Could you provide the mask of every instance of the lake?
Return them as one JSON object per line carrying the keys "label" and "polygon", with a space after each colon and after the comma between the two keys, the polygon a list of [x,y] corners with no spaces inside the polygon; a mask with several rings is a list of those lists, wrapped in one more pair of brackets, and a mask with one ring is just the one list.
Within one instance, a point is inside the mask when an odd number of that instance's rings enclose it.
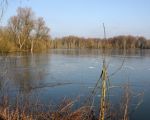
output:
{"label": "lake", "polygon": [[[7,57],[2,56],[0,57],[1,63],[1,68],[0,72],[5,75],[1,76],[0,89],[6,90],[8,92],[9,96],[13,98],[15,96],[20,92],[24,95],[28,95],[32,96],[37,94],[39,99],[44,103],[50,103],[56,104],[60,102],[65,98],[70,98],[75,99],[79,97],[81,101],[86,98],[93,89],[96,83],[100,76],[102,68],[103,60],[103,53],[99,50],[93,50],[85,49],[81,50],[73,49],[69,50],[65,49],[60,49],[56,50],[51,50],[45,53],[25,54],[18,53],[14,54],[7,55]],[[132,92],[131,93],[132,99],[130,107],[131,111],[135,109],[140,101],[143,101],[134,112],[131,117],[132,120],[148,120],[150,111],[150,103],[149,105],[150,97],[150,50],[136,50],[128,51],[125,56],[120,50],[114,50],[105,55],[105,56],[108,67],[108,72],[110,84],[110,100],[115,104],[119,104],[121,94],[121,90],[124,85],[128,83]],[[100,97],[99,90],[95,97],[95,105],[97,105]],[[139,95],[144,93],[143,97],[139,97]]]}

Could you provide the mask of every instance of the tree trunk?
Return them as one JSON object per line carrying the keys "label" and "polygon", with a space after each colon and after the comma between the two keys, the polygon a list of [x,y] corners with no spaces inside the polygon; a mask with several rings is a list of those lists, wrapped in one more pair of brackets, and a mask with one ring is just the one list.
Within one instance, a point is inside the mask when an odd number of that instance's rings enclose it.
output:
{"label": "tree trunk", "polygon": [[34,45],[33,40],[31,40],[31,47],[30,52],[33,53],[33,49]]}

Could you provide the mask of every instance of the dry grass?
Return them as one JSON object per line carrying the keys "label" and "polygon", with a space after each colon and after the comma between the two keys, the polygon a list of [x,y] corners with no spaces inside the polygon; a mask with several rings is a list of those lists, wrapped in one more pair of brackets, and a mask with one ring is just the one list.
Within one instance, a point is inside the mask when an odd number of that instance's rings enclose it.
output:
{"label": "dry grass", "polygon": [[[39,102],[34,101],[34,103],[27,99],[24,100],[21,97],[16,98],[22,99],[22,100],[16,100],[16,103],[12,105],[12,101],[7,97],[2,97],[0,101],[0,120],[98,120],[98,115],[96,116],[95,117],[94,106],[92,110],[91,111],[91,106],[85,105],[83,105],[78,108],[74,110],[73,107],[78,100],[72,101],[74,100],[65,99],[63,102],[56,106],[55,107],[49,104],[46,105],[42,104]],[[111,113],[108,114],[110,115],[105,117],[105,120],[129,120],[130,116],[129,117],[130,112],[129,110],[130,106],[131,92],[129,86],[125,86],[124,89],[124,93],[122,97],[122,100],[118,107],[112,107],[113,105],[111,107],[110,111],[106,111]],[[117,111],[119,110],[120,112]]]}
{"label": "dry grass", "polygon": [[[21,105],[17,104],[13,106],[9,105],[8,99],[7,97],[3,97],[3,101],[0,106],[0,120],[97,120],[94,117],[93,112],[89,112],[90,107],[85,106],[81,107],[78,109],[74,111],[71,110],[74,103],[74,102],[70,100],[66,100],[62,103],[59,106],[57,110],[53,110],[49,108],[48,110],[44,110],[44,105],[40,104],[35,104],[30,105],[27,101],[26,103]],[[18,101],[17,103],[19,103]]]}

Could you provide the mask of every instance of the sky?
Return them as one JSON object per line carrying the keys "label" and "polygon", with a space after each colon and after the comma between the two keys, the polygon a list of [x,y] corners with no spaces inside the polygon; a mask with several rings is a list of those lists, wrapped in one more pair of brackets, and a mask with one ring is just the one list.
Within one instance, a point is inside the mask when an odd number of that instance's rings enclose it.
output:
{"label": "sky", "polygon": [[11,16],[15,15],[18,7],[31,7],[32,9],[35,13],[37,17],[43,17],[46,22],[47,26],[51,29],[50,34],[53,37],[61,37],[71,35],[73,35],[81,37],[93,37],[102,38],[103,36],[103,28],[102,23],[105,23],[107,37],[111,37],[119,35],[128,35],[143,36],[147,38],[150,38],[150,0],[9,0],[8,6],[5,13],[3,20],[3,24],[6,25],[8,20]]}

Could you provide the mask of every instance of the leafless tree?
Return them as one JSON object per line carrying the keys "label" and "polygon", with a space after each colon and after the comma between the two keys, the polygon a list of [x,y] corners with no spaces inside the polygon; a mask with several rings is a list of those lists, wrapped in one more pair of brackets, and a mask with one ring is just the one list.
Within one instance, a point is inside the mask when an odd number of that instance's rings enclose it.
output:
{"label": "leafless tree", "polygon": [[33,52],[34,44],[36,44],[37,41],[43,40],[47,40],[49,37],[49,33],[50,29],[47,27],[46,26],[44,19],[41,17],[40,17],[35,21],[33,33],[32,35],[33,37],[34,38],[30,39],[31,43],[31,54]]}
{"label": "leafless tree", "polygon": [[21,49],[19,50],[23,50],[23,48],[28,49],[30,49],[31,52],[33,52],[34,46],[37,42],[37,41],[41,40],[45,40],[45,39],[49,38],[49,28],[47,27],[46,26],[44,19],[40,17],[41,18],[36,18],[34,13],[32,12],[31,8],[18,8],[17,13],[17,15],[10,18],[8,26],[8,28],[12,34],[14,38],[12,39],[15,40],[16,45]]}
{"label": "leafless tree", "polygon": [[8,0],[0,0],[0,20],[1,20],[4,14],[5,9],[6,9],[8,4]]}
{"label": "leafless tree", "polygon": [[17,13],[17,15],[10,18],[9,25],[8,25],[10,29],[10,30],[14,35],[16,42],[16,43],[19,47],[21,51],[23,46],[24,46],[25,42],[29,40],[29,38],[30,34],[34,27],[34,14],[30,8],[18,8]]}

